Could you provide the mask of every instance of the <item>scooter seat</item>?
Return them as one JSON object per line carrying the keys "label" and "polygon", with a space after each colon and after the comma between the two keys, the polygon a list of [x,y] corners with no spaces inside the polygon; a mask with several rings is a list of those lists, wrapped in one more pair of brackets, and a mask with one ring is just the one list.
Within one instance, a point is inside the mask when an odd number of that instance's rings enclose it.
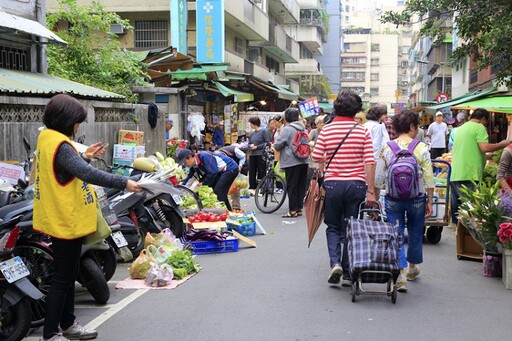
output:
{"label": "scooter seat", "polygon": [[24,215],[27,213],[31,213],[33,210],[33,200],[25,200],[27,201],[23,201],[5,206],[0,208],[0,219],[7,220],[19,215]]}

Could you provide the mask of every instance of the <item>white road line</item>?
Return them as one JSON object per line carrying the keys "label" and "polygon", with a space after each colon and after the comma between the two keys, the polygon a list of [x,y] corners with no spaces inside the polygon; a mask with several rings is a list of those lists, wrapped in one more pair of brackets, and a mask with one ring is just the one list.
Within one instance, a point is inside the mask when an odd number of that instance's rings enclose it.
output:
{"label": "white road line", "polygon": [[130,295],[119,302],[115,304],[109,309],[97,317],[85,326],[88,329],[96,329],[110,318],[116,314],[132,302],[151,289],[139,289]]}
{"label": "white road line", "polygon": [[[116,314],[132,302],[151,289],[138,289],[138,290],[126,297],[118,303],[104,306],[75,305],[75,309],[89,308],[93,308],[100,309],[108,308],[108,310],[103,313],[90,322],[85,327],[89,329],[96,329],[110,318]],[[43,338],[40,336],[30,336],[23,339],[25,341],[38,341]],[[36,332],[42,333],[42,326],[41,328],[37,328]]]}

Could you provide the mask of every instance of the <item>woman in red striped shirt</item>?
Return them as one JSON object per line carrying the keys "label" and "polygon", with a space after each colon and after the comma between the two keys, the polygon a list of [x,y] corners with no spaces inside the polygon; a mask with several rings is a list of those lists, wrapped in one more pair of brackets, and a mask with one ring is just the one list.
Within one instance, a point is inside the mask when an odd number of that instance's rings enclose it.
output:
{"label": "woman in red striped shirt", "polygon": [[[318,137],[312,156],[313,161],[325,163],[324,187],[326,192],[324,221],[327,226],[326,233],[331,270],[327,281],[332,284],[338,284],[342,279],[342,286],[351,286],[346,238],[347,225],[345,218],[357,216],[359,204],[366,199],[368,204],[372,204],[376,201],[374,189],[375,165],[372,142],[369,131],[355,121],[354,116],[362,110],[362,101],[358,95],[349,91],[341,91],[334,103],[334,111],[336,115],[332,121],[322,129]],[[348,137],[333,157],[335,151],[341,141],[349,133]],[[340,244],[343,243],[343,252]],[[332,161],[327,165],[332,156]]]}

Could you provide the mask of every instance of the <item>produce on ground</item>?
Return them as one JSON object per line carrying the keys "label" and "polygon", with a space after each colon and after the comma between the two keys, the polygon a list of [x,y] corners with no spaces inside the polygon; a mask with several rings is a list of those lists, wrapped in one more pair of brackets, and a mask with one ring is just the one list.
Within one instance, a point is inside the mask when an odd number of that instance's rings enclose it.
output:
{"label": "produce on ground", "polygon": [[203,212],[201,211],[194,215],[188,218],[188,219],[190,223],[209,222],[217,222],[224,221],[228,218],[228,214],[227,213],[221,214],[217,214],[210,212]]}

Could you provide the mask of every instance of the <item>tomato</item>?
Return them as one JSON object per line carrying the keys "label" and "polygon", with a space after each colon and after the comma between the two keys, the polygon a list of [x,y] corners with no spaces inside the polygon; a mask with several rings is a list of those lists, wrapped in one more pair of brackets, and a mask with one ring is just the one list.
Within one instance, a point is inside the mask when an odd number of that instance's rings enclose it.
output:
{"label": "tomato", "polygon": [[196,221],[195,217],[193,216],[192,216],[188,218],[189,222],[191,223],[195,223]]}
{"label": "tomato", "polygon": [[219,217],[221,221],[223,221],[227,220],[228,216],[228,214],[226,213],[223,214],[219,216],[221,217]]}

